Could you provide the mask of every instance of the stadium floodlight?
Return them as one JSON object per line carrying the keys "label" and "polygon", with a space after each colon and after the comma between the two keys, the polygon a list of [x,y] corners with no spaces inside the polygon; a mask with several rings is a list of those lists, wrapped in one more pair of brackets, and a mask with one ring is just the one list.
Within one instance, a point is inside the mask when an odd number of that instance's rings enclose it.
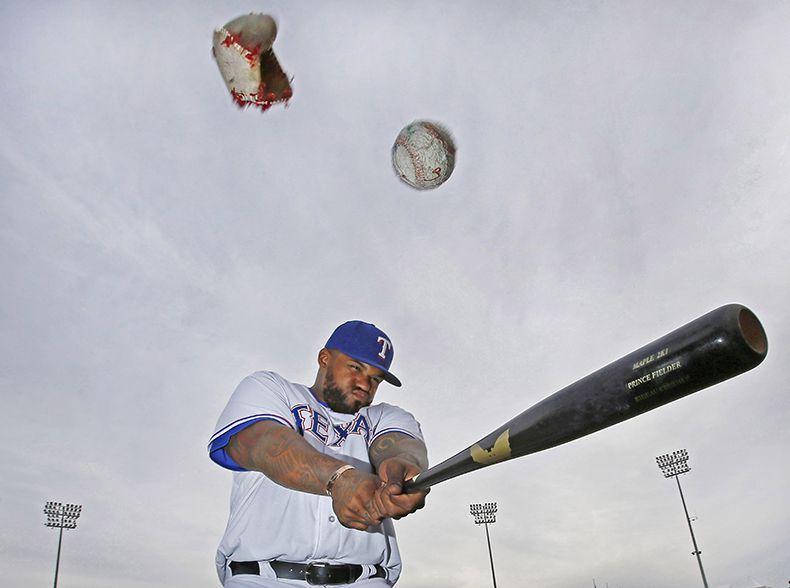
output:
{"label": "stadium floodlight", "polygon": [[57,588],[58,575],[63,533],[63,529],[76,529],[76,519],[81,515],[82,505],[72,504],[63,504],[60,502],[48,501],[45,505],[44,512],[47,518],[44,526],[59,529],[59,537],[56,561],[54,584],[54,588]]}
{"label": "stadium floodlight", "polygon": [[470,512],[474,518],[474,521],[476,525],[485,524],[486,537],[493,581],[493,587],[496,588],[496,582],[493,559],[492,555],[488,525],[496,522],[497,504],[494,502],[470,504]]}
{"label": "stadium floodlight", "polygon": [[688,464],[689,454],[684,448],[673,452],[656,457],[656,461],[658,466],[666,478],[674,477],[679,491],[694,550],[691,554],[696,556],[703,582],[704,588],[709,588],[700,556],[702,552],[698,549],[692,526],[692,519],[689,515],[682,490],[679,480],[679,475],[687,473],[691,470]]}

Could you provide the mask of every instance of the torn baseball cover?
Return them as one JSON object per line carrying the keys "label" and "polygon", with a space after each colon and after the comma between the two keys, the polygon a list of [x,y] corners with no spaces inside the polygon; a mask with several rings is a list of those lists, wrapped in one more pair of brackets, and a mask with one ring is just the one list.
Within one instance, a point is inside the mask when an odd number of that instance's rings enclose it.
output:
{"label": "torn baseball cover", "polygon": [[252,13],[235,18],[213,33],[213,54],[226,85],[235,103],[242,108],[253,106],[265,111],[278,102],[287,104],[292,95],[291,81],[282,68],[272,48],[277,32],[277,24],[270,15]]}

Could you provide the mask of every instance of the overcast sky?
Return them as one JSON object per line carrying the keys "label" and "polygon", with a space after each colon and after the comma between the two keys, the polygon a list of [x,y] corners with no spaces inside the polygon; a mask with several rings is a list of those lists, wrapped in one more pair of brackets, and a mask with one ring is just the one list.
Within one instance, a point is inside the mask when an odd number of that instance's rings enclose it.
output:
{"label": "overcast sky", "polygon": [[[402,389],[382,386],[376,399],[405,407],[421,421],[432,464],[456,454],[540,399],[722,304],[743,303],[759,316],[769,336],[769,357],[753,371],[591,436],[436,485],[424,510],[396,523],[405,564],[399,588],[477,588],[492,583],[484,529],[473,524],[468,504],[496,500],[500,516],[490,530],[498,586],[649,588],[699,585],[701,580],[676,485],[662,477],[654,456],[686,447],[692,470],[681,479],[710,587],[785,586],[790,577],[788,326],[790,239],[790,3],[776,1],[283,1],[7,1],[2,3],[0,146],[0,377],[4,406],[0,445],[0,568],[5,586],[36,588],[52,582],[58,533],[43,526],[45,500],[83,504],[77,530],[65,532],[59,582],[62,588],[218,587],[213,560],[227,517],[231,475],[208,460],[205,445],[234,386],[252,370],[271,369],[296,382],[313,383],[317,351],[337,324],[353,318],[374,322],[392,337]],[[235,108],[211,56],[212,30],[246,12],[269,12],[280,24],[274,48],[295,89],[291,105],[262,112]],[[411,190],[393,174],[389,151],[400,128],[421,117],[445,124],[458,144],[456,169],[447,183],[432,192]]]}

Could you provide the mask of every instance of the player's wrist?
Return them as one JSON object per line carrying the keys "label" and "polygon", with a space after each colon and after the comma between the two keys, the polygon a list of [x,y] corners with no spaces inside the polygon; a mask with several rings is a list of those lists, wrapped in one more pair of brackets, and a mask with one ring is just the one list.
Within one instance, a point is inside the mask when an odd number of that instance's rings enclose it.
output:
{"label": "player's wrist", "polygon": [[401,483],[421,473],[424,469],[416,458],[406,455],[403,455],[390,458],[381,463],[378,471],[381,477],[391,483]]}
{"label": "player's wrist", "polygon": [[348,464],[344,464],[335,470],[328,480],[325,487],[325,491],[328,496],[332,497],[332,491],[335,485],[341,476],[348,471],[355,469],[352,465]]}

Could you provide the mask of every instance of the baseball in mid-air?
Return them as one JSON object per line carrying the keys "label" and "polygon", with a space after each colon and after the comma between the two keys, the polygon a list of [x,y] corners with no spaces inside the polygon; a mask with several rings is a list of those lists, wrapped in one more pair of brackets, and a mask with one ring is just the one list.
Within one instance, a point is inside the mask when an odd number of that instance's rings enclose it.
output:
{"label": "baseball in mid-air", "polygon": [[403,128],[398,135],[392,149],[392,160],[395,171],[403,181],[414,188],[421,190],[433,189],[444,183],[450,176],[454,168],[456,149],[452,138],[447,130],[437,123],[425,120],[416,120]]}

